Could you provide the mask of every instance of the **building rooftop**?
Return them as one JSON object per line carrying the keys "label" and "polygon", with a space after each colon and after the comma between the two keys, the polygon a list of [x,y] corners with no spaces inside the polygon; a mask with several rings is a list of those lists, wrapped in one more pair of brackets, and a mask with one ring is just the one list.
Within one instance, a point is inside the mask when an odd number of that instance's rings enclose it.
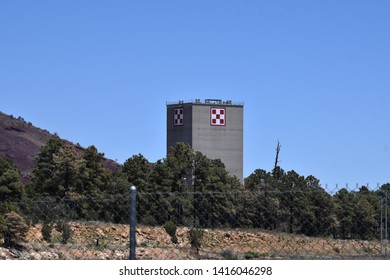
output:
{"label": "building rooftop", "polygon": [[193,100],[181,100],[173,102],[171,102],[167,101],[166,103],[167,107],[168,105],[187,104],[201,104],[208,105],[212,104],[219,105],[226,105],[243,106],[244,104],[244,102],[234,102],[231,100],[227,100],[225,101],[221,99],[207,99],[203,100],[199,99],[195,99]]}

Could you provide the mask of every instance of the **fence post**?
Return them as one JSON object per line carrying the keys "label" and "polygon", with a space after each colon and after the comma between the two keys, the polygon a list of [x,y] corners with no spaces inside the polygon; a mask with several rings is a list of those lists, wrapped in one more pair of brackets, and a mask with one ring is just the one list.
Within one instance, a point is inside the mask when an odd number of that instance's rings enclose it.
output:
{"label": "fence post", "polygon": [[137,190],[135,186],[130,187],[130,235],[129,233],[130,239],[130,250],[129,259],[132,260],[136,260],[135,247],[136,249],[136,196]]}
{"label": "fence post", "polygon": [[380,201],[380,256],[383,256],[383,198],[381,198]]}

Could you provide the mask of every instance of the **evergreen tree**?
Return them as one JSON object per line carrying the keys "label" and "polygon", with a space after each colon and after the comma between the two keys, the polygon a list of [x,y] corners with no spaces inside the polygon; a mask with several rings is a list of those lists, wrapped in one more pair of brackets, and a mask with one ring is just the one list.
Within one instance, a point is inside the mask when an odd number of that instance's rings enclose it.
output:
{"label": "evergreen tree", "polygon": [[281,215],[280,219],[282,228],[290,233],[302,232],[303,228],[303,222],[312,223],[314,219],[314,216],[310,208],[311,206],[308,202],[307,196],[305,193],[305,187],[306,185],[305,178],[293,170],[283,174],[277,174],[278,177],[277,182],[278,188],[280,192],[280,201]]}
{"label": "evergreen tree", "polygon": [[[240,183],[237,178],[230,176],[226,170],[224,164],[218,159],[208,159],[199,153],[195,162],[195,179],[196,185],[194,186],[195,193],[198,197],[195,196],[195,212],[197,212],[197,218],[202,226],[212,227],[218,227],[222,225],[237,225],[238,219],[238,212],[239,210],[236,203],[238,198],[236,197],[234,192],[242,191]],[[205,179],[203,180],[196,179],[198,176]]]}
{"label": "evergreen tree", "polygon": [[125,161],[123,167],[123,171],[127,176],[128,182],[132,185],[136,186],[139,192],[146,191],[152,191],[147,188],[150,184],[150,177],[152,170],[151,165],[143,155],[139,154],[133,156]]}
{"label": "evergreen tree", "polygon": [[[102,218],[107,221],[112,221],[116,223],[128,223],[129,219],[129,206],[130,196],[129,192],[131,185],[127,179],[127,175],[121,170],[117,170],[112,173],[108,186],[107,190],[102,197],[104,202],[104,206],[102,210]],[[137,214],[140,215],[139,209],[144,205],[144,201],[140,201],[140,196],[138,192],[137,209]],[[138,215],[138,222],[141,222]]]}
{"label": "evergreen tree", "polygon": [[132,186],[136,187],[138,192],[137,215],[137,220],[141,223],[152,225],[156,224],[157,222],[154,216],[158,211],[158,207],[154,203],[150,203],[153,197],[154,196],[150,193],[156,190],[151,182],[152,166],[146,158],[141,154],[133,155],[133,156],[125,161],[122,174],[126,180],[128,188]]}
{"label": "evergreen tree", "polygon": [[24,188],[20,180],[20,173],[16,166],[12,162],[11,160],[6,158],[0,157],[0,202],[13,201],[17,201],[21,200],[24,194]]}
{"label": "evergreen tree", "polygon": [[7,236],[9,233],[7,222],[8,213],[20,212],[19,206],[17,206],[24,197],[24,187],[20,181],[20,173],[17,168],[12,162],[12,161],[6,158],[0,157],[0,239]]}
{"label": "evergreen tree", "polygon": [[155,225],[155,224],[162,225],[170,219],[171,206],[167,195],[171,192],[171,186],[172,178],[171,171],[167,168],[165,163],[161,160],[158,160],[154,166],[150,176],[150,184],[153,188],[149,192],[139,193],[139,199],[141,208],[138,212],[140,216],[139,221],[144,224]]}
{"label": "evergreen tree", "polygon": [[332,198],[326,191],[322,188],[318,179],[311,175],[306,178],[306,186],[308,198],[307,202],[312,205],[311,209],[312,213],[311,215],[314,219],[309,223],[305,223],[303,230],[304,233],[311,236],[329,235],[331,233],[334,214],[334,206]]}
{"label": "evergreen tree", "polygon": [[179,143],[175,146],[171,147],[164,162],[165,173],[167,174],[166,183],[170,184],[167,187],[172,193],[168,198],[170,206],[169,209],[169,218],[178,225],[188,224],[188,222],[185,218],[190,216],[191,196],[187,194],[190,191],[188,183],[185,178],[193,179],[187,175],[191,174],[193,167],[194,152],[188,144],[183,143]]}
{"label": "evergreen tree", "polygon": [[366,186],[362,186],[359,190],[355,195],[354,220],[353,226],[354,232],[357,238],[368,240],[375,239],[373,238],[378,237],[379,219],[379,199],[375,193],[369,190]]}
{"label": "evergreen tree", "polygon": [[250,176],[245,179],[245,187],[250,191],[248,201],[244,204],[249,208],[245,211],[248,217],[252,222],[253,226],[270,230],[275,229],[277,223],[280,201],[279,194],[274,182],[275,180],[270,172],[260,169],[256,169]]}
{"label": "evergreen tree", "polygon": [[83,193],[91,195],[97,195],[105,191],[107,191],[111,176],[111,171],[104,167],[101,162],[105,154],[98,152],[95,146],[89,146],[84,152],[82,156],[84,165],[79,165],[79,173],[81,173],[83,182]]}
{"label": "evergreen tree", "polygon": [[64,145],[53,155],[52,177],[51,178],[53,185],[50,191],[50,195],[63,197],[72,193],[82,193],[83,188],[83,183],[80,177],[80,168],[86,164],[82,159],[80,155],[75,151],[73,147]]}
{"label": "evergreen tree", "polygon": [[378,196],[382,198],[385,198],[386,194],[388,195],[388,199],[390,199],[390,183],[385,183],[387,184],[383,184],[377,191]]}
{"label": "evergreen tree", "polygon": [[64,142],[58,138],[50,138],[45,145],[42,146],[40,153],[36,157],[36,165],[32,172],[33,176],[32,183],[33,194],[40,194],[57,195],[58,191],[58,186],[56,181],[55,170],[54,155],[59,152],[61,148],[65,146]]}
{"label": "evergreen tree", "polygon": [[347,189],[343,188],[336,193],[333,198],[335,205],[335,213],[337,221],[336,228],[336,236],[343,238],[341,239],[353,238],[354,236],[353,230],[354,218],[355,199],[353,194],[347,191]]}

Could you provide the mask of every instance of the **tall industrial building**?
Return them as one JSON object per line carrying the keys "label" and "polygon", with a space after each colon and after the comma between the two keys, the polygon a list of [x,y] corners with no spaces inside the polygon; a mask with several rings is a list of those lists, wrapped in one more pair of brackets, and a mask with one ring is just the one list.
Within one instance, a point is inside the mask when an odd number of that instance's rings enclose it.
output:
{"label": "tall industrial building", "polygon": [[182,101],[167,103],[167,151],[178,142],[188,143],[195,150],[201,152],[209,158],[214,159],[220,159],[225,165],[227,170],[231,175],[235,175],[243,183],[243,103],[233,103],[231,100],[225,101],[218,99],[207,99],[202,102],[199,98],[194,101],[186,102]]}

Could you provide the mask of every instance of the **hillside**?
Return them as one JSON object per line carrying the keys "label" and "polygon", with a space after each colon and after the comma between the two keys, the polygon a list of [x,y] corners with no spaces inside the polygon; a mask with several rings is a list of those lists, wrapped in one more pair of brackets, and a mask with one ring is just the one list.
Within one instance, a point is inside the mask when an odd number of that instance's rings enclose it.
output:
{"label": "hillside", "polygon": [[[41,146],[45,144],[49,138],[59,136],[54,135],[43,129],[36,127],[29,122],[26,122],[22,117],[16,118],[0,112],[0,157],[5,157],[11,159],[21,172],[23,183],[29,182],[31,178],[30,173],[35,164],[34,158],[40,151]],[[110,169],[118,168],[119,166],[115,161],[105,158],[102,163],[106,167]],[[76,150],[81,152],[86,149],[67,140],[63,139],[68,144],[74,146]]]}

